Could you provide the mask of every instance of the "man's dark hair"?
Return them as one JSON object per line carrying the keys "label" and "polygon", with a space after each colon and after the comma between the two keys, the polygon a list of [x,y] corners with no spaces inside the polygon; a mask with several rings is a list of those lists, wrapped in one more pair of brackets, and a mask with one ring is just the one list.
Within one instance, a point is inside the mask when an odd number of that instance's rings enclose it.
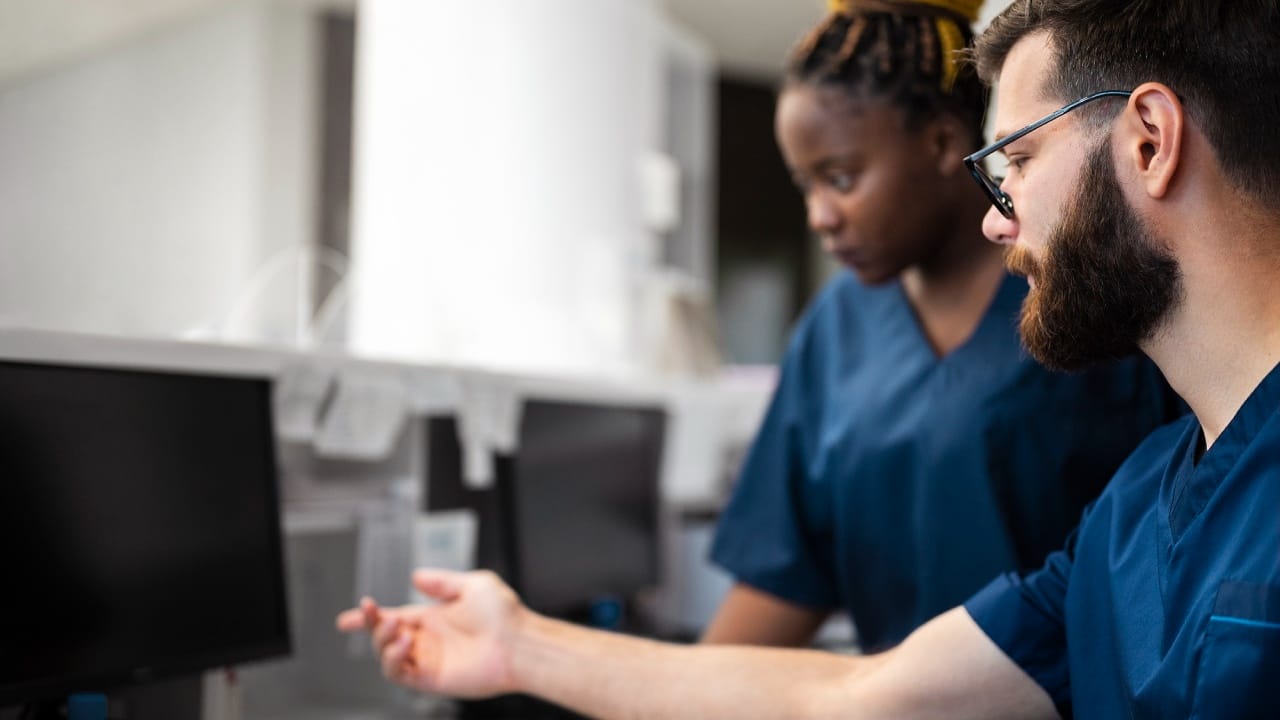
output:
{"label": "man's dark hair", "polygon": [[1207,136],[1229,181],[1267,207],[1280,209],[1280,134],[1274,127],[1280,120],[1280,0],[1015,0],[977,40],[975,52],[980,77],[993,83],[1016,42],[1037,31],[1048,31],[1056,61],[1042,88],[1047,95],[1065,103],[1100,90],[1130,90],[1148,80],[1163,83],[1179,95],[1190,117]]}
{"label": "man's dark hair", "polygon": [[963,62],[963,51],[972,45],[973,36],[969,20],[959,13],[918,3],[875,2],[867,3],[852,2],[848,9],[832,13],[794,48],[788,64],[786,83],[801,83],[838,88],[857,101],[882,101],[902,112],[906,129],[916,130],[926,122],[946,113],[958,118],[969,131],[974,149],[984,144],[982,130],[988,92],[969,62]]}

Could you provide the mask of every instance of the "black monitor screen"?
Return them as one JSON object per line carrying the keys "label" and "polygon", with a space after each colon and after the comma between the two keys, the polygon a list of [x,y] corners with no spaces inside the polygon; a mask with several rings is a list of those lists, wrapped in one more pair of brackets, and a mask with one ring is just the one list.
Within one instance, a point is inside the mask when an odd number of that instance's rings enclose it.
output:
{"label": "black monitor screen", "polygon": [[0,705],[72,691],[107,691],[117,685],[289,653],[278,495],[268,380],[0,361],[0,636]]}
{"label": "black monitor screen", "polygon": [[507,492],[517,585],[527,603],[536,610],[561,615],[575,615],[599,598],[612,595],[624,598],[658,582],[658,511],[660,471],[665,414],[656,409],[540,401],[528,401],[523,408],[518,449],[509,464],[499,465],[500,483]]}

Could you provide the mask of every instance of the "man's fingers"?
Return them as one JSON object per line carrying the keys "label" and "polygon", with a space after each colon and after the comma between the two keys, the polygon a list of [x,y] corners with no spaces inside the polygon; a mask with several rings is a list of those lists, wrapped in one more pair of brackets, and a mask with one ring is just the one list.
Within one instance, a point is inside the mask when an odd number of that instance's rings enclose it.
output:
{"label": "man's fingers", "polygon": [[361,599],[360,608],[364,616],[366,629],[371,629],[376,628],[382,619],[382,614],[381,609],[375,601],[371,598],[366,596]]}
{"label": "man's fingers", "polygon": [[387,615],[383,622],[379,623],[372,633],[371,641],[375,651],[381,653],[386,646],[395,641],[402,626],[400,618],[395,615]]}
{"label": "man's fingers", "polygon": [[456,598],[461,592],[466,574],[454,571],[425,568],[414,571],[412,578],[413,585],[426,596],[447,602]]}
{"label": "man's fingers", "polygon": [[[369,631],[373,649],[379,656],[383,674],[392,681],[409,686],[417,686],[425,680],[419,676],[413,654],[413,645],[417,634],[423,624],[415,611],[417,607],[383,608],[370,598],[364,597],[358,606],[339,613],[335,621],[338,629],[344,632]],[[448,586],[439,586],[440,592],[448,592]]]}
{"label": "man's fingers", "polygon": [[412,633],[404,632],[394,636],[392,641],[381,651],[381,661],[383,673],[386,677],[394,681],[402,682],[408,679],[408,670],[407,663],[412,641]]}
{"label": "man's fingers", "polygon": [[344,611],[337,616],[336,621],[336,625],[337,629],[343,632],[356,632],[366,630],[366,624],[364,612],[359,608],[352,608]]}
{"label": "man's fingers", "polygon": [[368,597],[362,598],[358,607],[343,611],[337,617],[335,623],[339,630],[345,632],[372,631],[381,620],[381,610],[375,601]]}

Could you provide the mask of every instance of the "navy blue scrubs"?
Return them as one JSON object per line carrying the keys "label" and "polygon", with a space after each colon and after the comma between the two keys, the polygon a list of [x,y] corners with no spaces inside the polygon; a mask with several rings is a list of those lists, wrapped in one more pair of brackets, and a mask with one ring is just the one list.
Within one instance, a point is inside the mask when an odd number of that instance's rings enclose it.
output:
{"label": "navy blue scrubs", "polygon": [[1120,469],[1106,491],[1090,509],[1064,551],[1053,554],[1043,569],[1021,580],[1011,575],[1000,577],[965,604],[969,613],[992,639],[1050,694],[1061,710],[1081,718],[1280,718],[1280,365],[1262,381],[1210,449],[1196,462],[1204,437],[1193,415],[1153,434]]}
{"label": "navy blue scrubs", "polygon": [[1174,416],[1175,400],[1155,366],[1145,359],[1131,359],[1077,375],[1051,373],[1027,357],[1017,334],[1017,318],[1027,287],[1024,280],[1008,275],[970,340],[940,359],[925,337],[899,283],[869,288],[843,272],[821,293],[798,324],[782,366],[780,383],[718,528],[711,557],[739,581],[791,603],[821,611],[848,609],[865,649],[876,650],[895,644],[930,617],[959,604],[1000,572],[1037,569],[1077,523],[1082,510],[1145,435]]}

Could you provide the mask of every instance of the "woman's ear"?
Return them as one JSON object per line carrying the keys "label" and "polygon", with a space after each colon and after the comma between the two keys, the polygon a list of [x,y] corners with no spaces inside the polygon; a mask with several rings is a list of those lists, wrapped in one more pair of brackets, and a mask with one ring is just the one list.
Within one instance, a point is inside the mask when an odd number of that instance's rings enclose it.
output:
{"label": "woman's ear", "polygon": [[928,148],[935,160],[935,165],[940,175],[946,177],[965,171],[963,160],[972,150],[970,140],[971,132],[961,121],[953,116],[944,114],[931,121],[926,129],[925,135]]}

